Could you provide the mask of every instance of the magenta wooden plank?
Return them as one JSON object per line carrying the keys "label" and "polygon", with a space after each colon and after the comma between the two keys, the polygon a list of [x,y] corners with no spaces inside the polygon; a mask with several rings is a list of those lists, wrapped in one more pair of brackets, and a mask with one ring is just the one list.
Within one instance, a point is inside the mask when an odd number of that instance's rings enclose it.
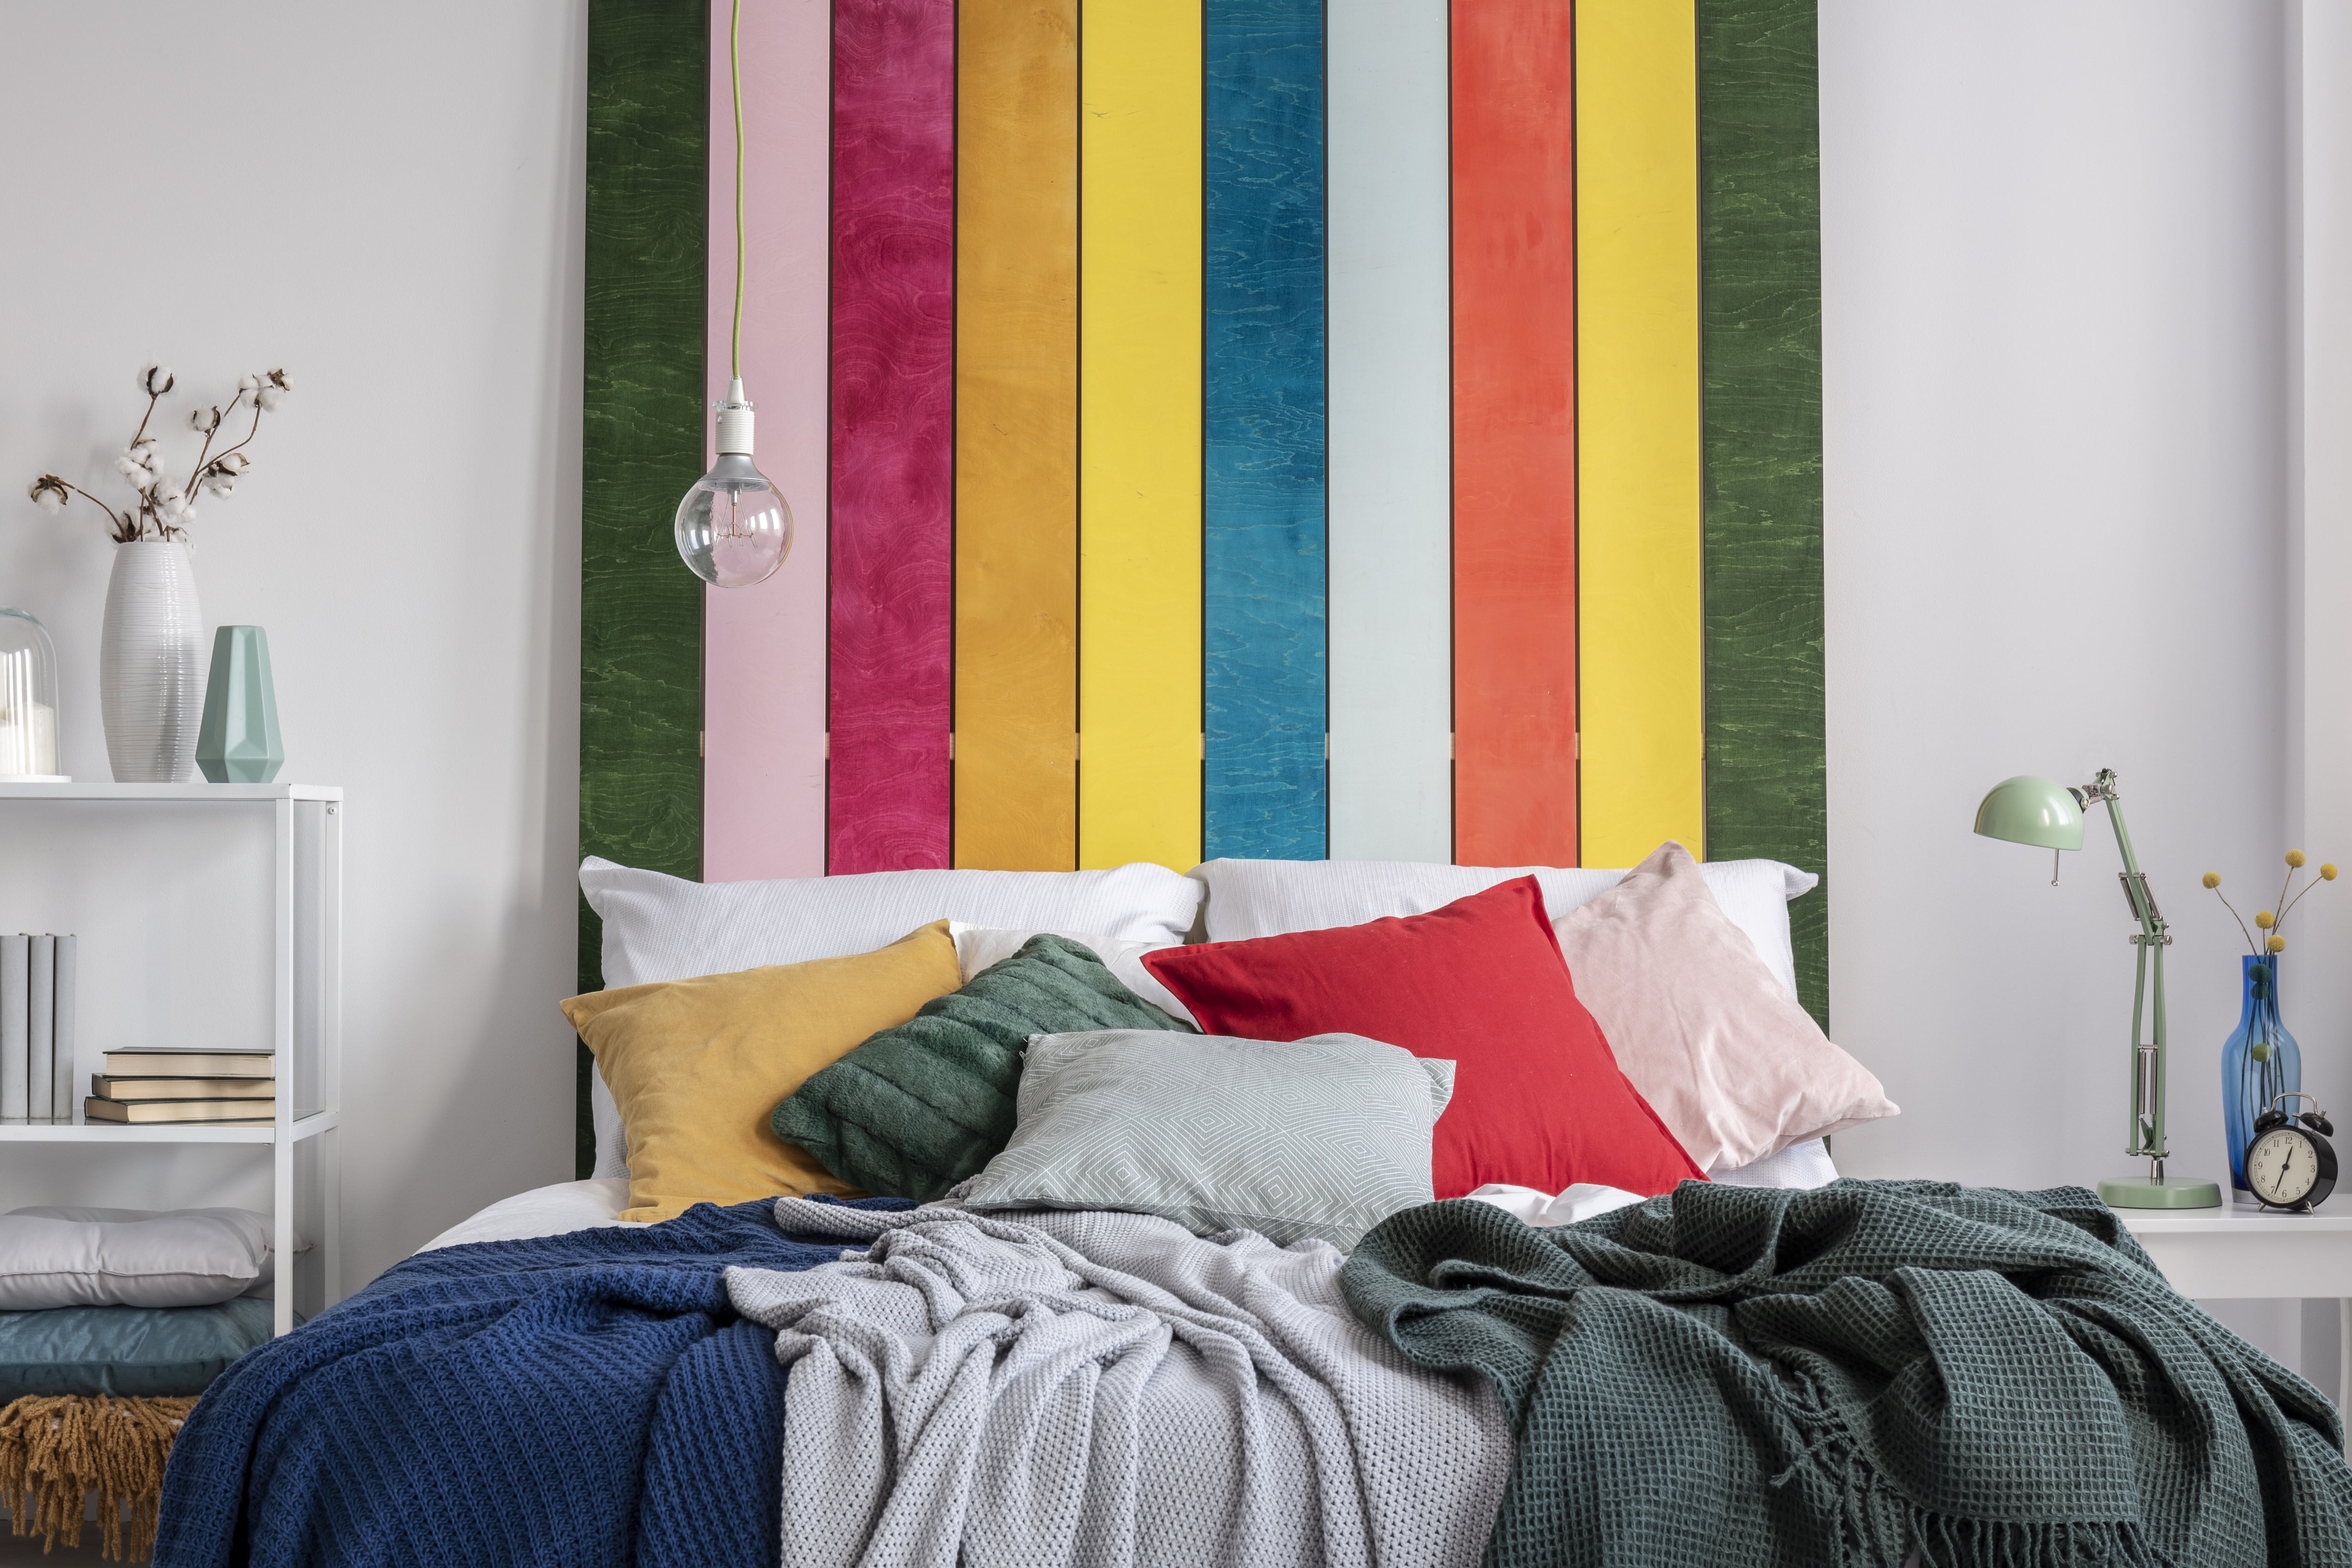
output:
{"label": "magenta wooden plank", "polygon": [[951,791],[953,234],[955,23],[954,0],[836,0],[834,7],[831,388],[831,561],[827,872],[836,873],[950,865]]}

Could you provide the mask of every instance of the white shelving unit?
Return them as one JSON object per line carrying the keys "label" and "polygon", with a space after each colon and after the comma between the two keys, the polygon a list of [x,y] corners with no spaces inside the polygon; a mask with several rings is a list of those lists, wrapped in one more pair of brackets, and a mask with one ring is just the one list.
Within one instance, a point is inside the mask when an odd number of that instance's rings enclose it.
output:
{"label": "white shelving unit", "polygon": [[[274,1308],[275,1333],[289,1333],[298,1305],[309,1315],[341,1298],[339,1131],[341,1093],[342,789],[312,784],[0,784],[0,856],[74,832],[72,874],[100,886],[110,877],[136,887],[141,867],[92,864],[119,835],[128,855],[152,855],[170,843],[173,821],[215,827],[215,811],[235,812],[234,829],[268,835],[268,1047],[276,1056],[275,1123],[241,1125],[132,1125],[37,1120],[0,1120],[0,1147],[16,1145],[247,1145],[270,1149],[273,1239],[278,1264]],[[117,896],[79,919],[82,988],[124,983],[124,966],[110,963],[110,946],[170,943],[173,925],[142,918],[137,899]],[[90,1026],[94,1009],[84,1005],[73,1066],[77,1089],[84,1088],[105,1051],[184,1043],[177,1040],[102,1038]],[[19,928],[7,894],[28,895],[0,882],[0,922]],[[317,1255],[299,1268],[295,1248],[298,1224]],[[261,1041],[205,1040],[209,1048],[254,1050]]]}

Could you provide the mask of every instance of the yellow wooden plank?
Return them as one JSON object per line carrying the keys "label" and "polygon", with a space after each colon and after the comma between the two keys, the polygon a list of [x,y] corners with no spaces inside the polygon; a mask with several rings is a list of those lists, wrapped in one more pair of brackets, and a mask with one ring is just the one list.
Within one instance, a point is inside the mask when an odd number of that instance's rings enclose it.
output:
{"label": "yellow wooden plank", "polygon": [[1202,11],[1199,0],[1093,0],[1084,5],[1081,69],[1080,693],[1079,863],[1089,868],[1149,860],[1187,871],[1197,862],[1201,843],[1202,84]]}
{"label": "yellow wooden plank", "polygon": [[962,0],[958,16],[956,708],[954,863],[961,868],[1070,870],[1077,850],[1075,737],[1077,721],[1077,0]]}
{"label": "yellow wooden plank", "polygon": [[1630,866],[1670,837],[1704,855],[1701,412],[1696,29],[1693,5],[1654,0],[1579,0],[1576,9],[1580,732],[1583,864]]}

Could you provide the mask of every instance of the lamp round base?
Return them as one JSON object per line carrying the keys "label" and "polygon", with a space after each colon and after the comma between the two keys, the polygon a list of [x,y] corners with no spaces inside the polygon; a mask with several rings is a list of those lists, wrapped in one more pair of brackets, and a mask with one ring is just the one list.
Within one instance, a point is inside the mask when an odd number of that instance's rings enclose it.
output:
{"label": "lamp round base", "polygon": [[2098,1196],[2109,1207],[2162,1209],[2217,1207],[2222,1203],[2221,1188],[2215,1182],[2193,1178],[2167,1177],[2156,1180],[2142,1178],[2107,1178],[2098,1182]]}

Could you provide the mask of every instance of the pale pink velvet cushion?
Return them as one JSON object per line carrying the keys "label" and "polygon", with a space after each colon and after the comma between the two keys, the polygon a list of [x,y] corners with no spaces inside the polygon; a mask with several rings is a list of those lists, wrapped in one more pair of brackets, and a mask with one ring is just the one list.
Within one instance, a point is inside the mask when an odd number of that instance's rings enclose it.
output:
{"label": "pale pink velvet cushion", "polygon": [[1688,851],[1670,841],[1607,892],[1553,923],[1578,997],[1599,1023],[1622,1071],[1702,1169],[1746,1166],[1799,1142],[1898,1113],[1874,1075],[1830,1040],[1761,960],[1749,938],[1724,914]]}

